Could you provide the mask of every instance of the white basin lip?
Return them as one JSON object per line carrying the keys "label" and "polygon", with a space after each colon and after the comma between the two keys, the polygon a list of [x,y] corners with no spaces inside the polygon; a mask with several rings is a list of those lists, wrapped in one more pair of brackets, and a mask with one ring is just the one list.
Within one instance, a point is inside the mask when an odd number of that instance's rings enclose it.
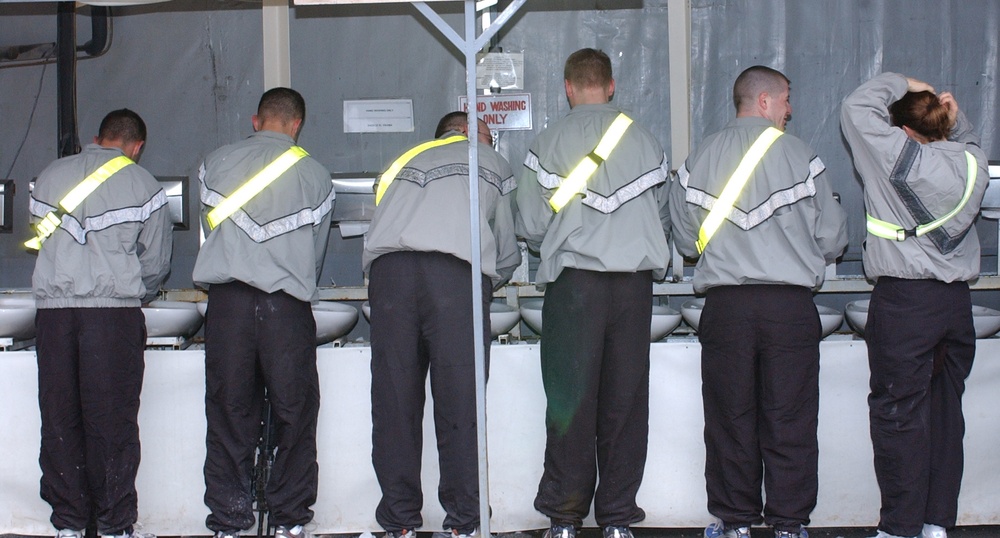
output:
{"label": "white basin lip", "polygon": [[311,307],[316,326],[316,345],[321,345],[331,342],[348,334],[355,326],[359,318],[358,309],[351,305],[335,301],[320,301]]}
{"label": "white basin lip", "polygon": [[189,337],[196,333],[203,323],[203,318],[197,307],[196,303],[183,301],[154,300],[142,308],[147,332],[147,338],[166,337]]}

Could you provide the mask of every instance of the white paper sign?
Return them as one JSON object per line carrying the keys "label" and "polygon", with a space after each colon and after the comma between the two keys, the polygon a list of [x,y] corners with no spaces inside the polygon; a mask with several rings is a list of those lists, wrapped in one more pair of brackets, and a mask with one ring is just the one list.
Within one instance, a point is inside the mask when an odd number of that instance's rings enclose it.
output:
{"label": "white paper sign", "polygon": [[[504,93],[494,95],[483,95],[477,97],[477,116],[488,124],[491,130],[532,130],[530,93]],[[467,111],[467,96],[459,96],[459,110]]]}
{"label": "white paper sign", "polygon": [[344,127],[344,133],[414,132],[412,99],[395,99],[393,100],[344,100],[343,105]]}
{"label": "white paper sign", "polygon": [[523,74],[523,53],[498,53],[492,52],[484,54],[477,54],[476,75],[476,83],[478,89],[500,88],[505,90],[510,89],[524,89]]}

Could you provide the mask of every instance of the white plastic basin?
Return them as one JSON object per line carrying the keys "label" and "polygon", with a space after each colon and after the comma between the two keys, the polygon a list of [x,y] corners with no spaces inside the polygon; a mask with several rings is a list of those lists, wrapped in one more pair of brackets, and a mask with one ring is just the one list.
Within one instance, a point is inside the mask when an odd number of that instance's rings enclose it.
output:
{"label": "white plastic basin", "polygon": [[[1000,332],[1000,311],[981,306],[973,305],[972,310],[976,338],[989,338]],[[860,300],[847,303],[846,314],[849,326],[859,335],[863,337],[868,314],[870,300]]]}
{"label": "white plastic basin", "polygon": [[203,318],[197,307],[196,303],[177,301],[157,300],[142,308],[145,319],[147,338],[160,337],[189,337],[195,334],[203,323]]}
{"label": "white plastic basin", "polygon": [[[357,309],[352,306],[332,301],[321,301],[311,309],[316,323],[317,345],[326,344],[349,333],[354,327],[359,319]],[[198,310],[204,315],[207,310],[208,300],[197,303]]]}
{"label": "white plastic basin", "polygon": [[[830,335],[840,327],[844,318],[844,314],[835,309],[820,305],[816,305],[817,310],[820,318],[822,331],[822,338]],[[685,302],[682,306],[681,313],[684,321],[696,331],[697,331],[705,301],[704,298],[697,298]]]}
{"label": "white plastic basin", "polygon": [[321,301],[312,307],[313,315],[316,322],[316,341],[318,346],[328,343],[349,333],[354,327],[358,320],[358,311],[354,306],[331,301]]}
{"label": "white plastic basin", "polygon": [[16,340],[29,340],[35,336],[35,315],[36,311],[34,298],[31,292],[0,293],[0,337],[9,338]]}
{"label": "white plastic basin", "polygon": [[[667,336],[680,324],[681,316],[679,312],[663,305],[653,305],[652,316],[650,330],[650,342],[656,342]],[[537,334],[542,335],[542,299],[531,299],[522,301],[520,308],[521,318]]]}
{"label": "white plastic basin", "polygon": [[[508,333],[520,320],[520,312],[507,304],[502,303],[490,302],[490,317],[491,337],[496,338],[500,335]],[[369,302],[365,301],[361,306],[362,312],[366,320],[370,322],[370,316],[371,310]]]}

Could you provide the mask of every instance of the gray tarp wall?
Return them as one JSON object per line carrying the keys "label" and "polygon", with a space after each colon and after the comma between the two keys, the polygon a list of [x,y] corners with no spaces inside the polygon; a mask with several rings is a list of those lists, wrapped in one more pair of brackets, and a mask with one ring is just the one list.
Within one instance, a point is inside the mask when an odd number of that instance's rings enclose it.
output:
{"label": "gray tarp wall", "polygon": [[[1000,4],[992,0],[798,1],[758,0],[691,2],[691,88],[674,88],[691,93],[692,145],[732,119],[731,82],[743,68],[762,63],[784,71],[792,81],[793,118],[788,131],[808,141],[827,164],[829,178],[850,214],[851,246],[839,273],[859,275],[863,220],[861,190],[839,131],[839,101],[862,81],[887,69],[927,80],[940,90],[951,90],[982,135],[985,152],[1000,159],[997,80]],[[150,137],[140,163],[157,176],[191,177],[190,221],[196,222],[198,165],[210,150],[250,134],[250,118],[263,87],[260,3],[180,0],[166,3],[113,9],[113,42],[107,55],[78,62],[79,134],[84,143],[91,140],[105,112],[125,106],[138,111],[147,122]],[[382,170],[400,151],[430,136],[439,116],[457,107],[457,97],[465,92],[462,57],[408,3],[352,6],[294,6],[291,11],[291,81],[307,100],[308,117],[299,143],[333,172]],[[611,55],[619,90],[614,100],[650,129],[670,155],[670,131],[666,0],[530,0],[499,34],[499,47],[525,55],[525,91],[530,92],[535,133],[568,111],[562,85],[562,63],[570,52],[586,45],[601,48]],[[18,246],[27,236],[27,184],[56,154],[56,65],[15,66],[0,59],[0,176],[17,180],[15,232],[0,236],[0,287],[28,288],[34,259]],[[341,103],[343,99],[412,98],[415,112],[415,133],[344,134]],[[55,4],[0,3],[0,48],[55,41]],[[361,239],[332,240],[321,284],[361,285]],[[197,249],[197,231],[176,231],[173,271],[167,287],[187,288]],[[534,135],[533,131],[504,132],[498,145],[517,170]],[[461,31],[461,2],[430,3]],[[986,254],[996,255],[996,222],[980,222]],[[88,8],[78,16],[80,44],[89,39]],[[995,261],[985,261],[984,269],[995,270]]]}

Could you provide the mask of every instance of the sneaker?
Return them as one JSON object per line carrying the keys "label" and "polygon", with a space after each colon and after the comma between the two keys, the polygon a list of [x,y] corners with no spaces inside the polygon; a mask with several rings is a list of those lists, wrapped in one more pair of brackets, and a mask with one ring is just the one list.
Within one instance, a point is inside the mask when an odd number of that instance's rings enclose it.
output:
{"label": "sneaker", "polygon": [[751,538],[750,528],[746,526],[738,527],[729,529],[725,529],[724,525],[720,522],[714,522],[705,528],[704,534],[704,538]]}
{"label": "sneaker", "polygon": [[124,532],[116,534],[103,534],[101,538],[157,538],[155,534],[142,532],[140,524],[137,523],[133,525],[133,530],[130,532]]}
{"label": "sneaker", "polygon": [[603,528],[603,538],[634,538],[628,526],[607,526]]}
{"label": "sneaker", "polygon": [[84,534],[84,530],[59,529],[56,534],[54,538],[83,538]]}
{"label": "sneaker", "polygon": [[213,538],[239,538],[240,531],[216,531]]}
{"label": "sneaker", "polygon": [[922,531],[921,538],[947,538],[947,534],[946,529],[940,526],[931,524],[924,524]]}
{"label": "sneaker", "polygon": [[576,538],[576,528],[571,525],[566,525],[552,524],[542,537],[545,538]]}
{"label": "sneaker", "polygon": [[800,529],[798,532],[774,530],[774,538],[808,538],[808,533],[804,527],[800,527]]}
{"label": "sneaker", "polygon": [[287,527],[283,525],[279,525],[275,530],[274,538],[310,538],[308,531],[306,531],[302,525],[296,525],[292,527]]}
{"label": "sneaker", "polygon": [[416,531],[412,529],[404,529],[397,531],[386,531],[384,538],[416,538]]}

